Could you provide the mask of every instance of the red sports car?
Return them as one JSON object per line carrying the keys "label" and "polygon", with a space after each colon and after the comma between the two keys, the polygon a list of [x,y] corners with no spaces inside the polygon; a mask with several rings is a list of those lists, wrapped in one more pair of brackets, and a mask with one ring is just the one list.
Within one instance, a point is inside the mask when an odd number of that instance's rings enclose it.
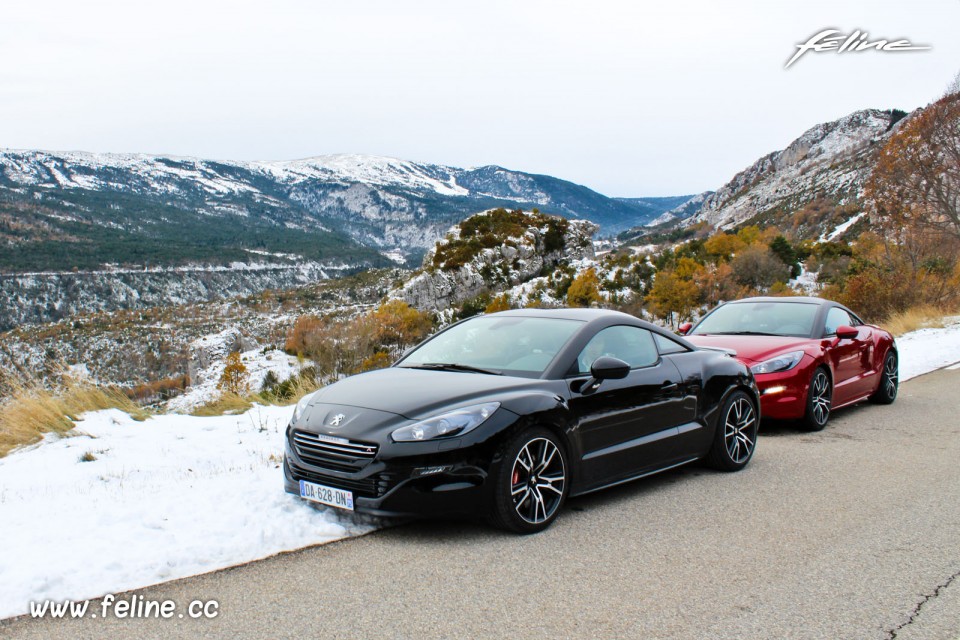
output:
{"label": "red sports car", "polygon": [[735,352],[735,357],[750,367],[761,393],[761,413],[763,417],[779,419],[798,419],[803,428],[813,431],[824,429],[832,410],[868,399],[879,404],[890,404],[896,399],[898,384],[898,360],[897,347],[891,334],[877,326],[866,324],[849,309],[833,301],[809,297],[754,297],[724,304],[715,308],[695,325],[681,324],[680,331],[690,342],[702,347],[727,349]]}

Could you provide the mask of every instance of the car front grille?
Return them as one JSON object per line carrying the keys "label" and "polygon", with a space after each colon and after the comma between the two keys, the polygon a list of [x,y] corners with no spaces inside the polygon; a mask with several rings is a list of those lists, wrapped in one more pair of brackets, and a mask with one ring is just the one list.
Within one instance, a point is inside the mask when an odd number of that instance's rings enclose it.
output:
{"label": "car front grille", "polygon": [[297,454],[303,461],[313,465],[340,471],[355,471],[363,467],[375,458],[379,446],[375,444],[355,441],[342,438],[332,438],[304,431],[296,430],[292,433],[291,443],[295,449]]}
{"label": "car front grille", "polygon": [[376,498],[383,496],[397,484],[399,479],[396,474],[385,472],[374,474],[366,478],[358,479],[341,478],[312,471],[288,461],[289,467],[295,481],[303,480],[331,487],[350,491],[361,497]]}

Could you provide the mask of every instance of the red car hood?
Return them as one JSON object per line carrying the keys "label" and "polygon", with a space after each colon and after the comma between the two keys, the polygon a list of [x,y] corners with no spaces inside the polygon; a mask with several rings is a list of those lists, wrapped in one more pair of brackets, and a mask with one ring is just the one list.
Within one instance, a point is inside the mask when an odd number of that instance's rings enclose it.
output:
{"label": "red car hood", "polygon": [[736,358],[751,364],[763,361],[789,351],[803,350],[815,341],[807,338],[771,336],[709,335],[693,335],[684,337],[690,342],[698,346],[730,349],[736,352]]}

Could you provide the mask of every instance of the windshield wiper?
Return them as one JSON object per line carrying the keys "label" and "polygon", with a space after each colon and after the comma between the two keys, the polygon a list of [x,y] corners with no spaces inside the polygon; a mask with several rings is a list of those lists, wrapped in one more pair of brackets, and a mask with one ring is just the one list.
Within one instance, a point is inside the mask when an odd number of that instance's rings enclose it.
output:
{"label": "windshield wiper", "polygon": [[415,365],[409,365],[409,368],[425,369],[432,370],[459,371],[492,375],[503,375],[502,372],[493,370],[476,367],[469,365],[457,363],[450,363],[431,362],[427,363],[422,363]]}

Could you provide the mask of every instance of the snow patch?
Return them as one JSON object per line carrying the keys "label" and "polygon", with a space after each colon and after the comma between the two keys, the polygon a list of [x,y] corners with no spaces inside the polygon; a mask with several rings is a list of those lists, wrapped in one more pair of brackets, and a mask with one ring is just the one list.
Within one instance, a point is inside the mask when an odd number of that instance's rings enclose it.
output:
{"label": "snow patch", "polygon": [[4,542],[0,549],[0,619],[28,612],[29,601],[90,598],[220,569],[279,553],[370,531],[373,527],[327,508],[317,508],[284,492],[281,464],[285,429],[293,407],[258,407],[242,415],[204,418],[175,415],[156,416],[140,424],[116,409],[86,414],[77,427],[76,436],[60,439],[50,436],[40,445],[0,458],[0,520],[4,526]]}

